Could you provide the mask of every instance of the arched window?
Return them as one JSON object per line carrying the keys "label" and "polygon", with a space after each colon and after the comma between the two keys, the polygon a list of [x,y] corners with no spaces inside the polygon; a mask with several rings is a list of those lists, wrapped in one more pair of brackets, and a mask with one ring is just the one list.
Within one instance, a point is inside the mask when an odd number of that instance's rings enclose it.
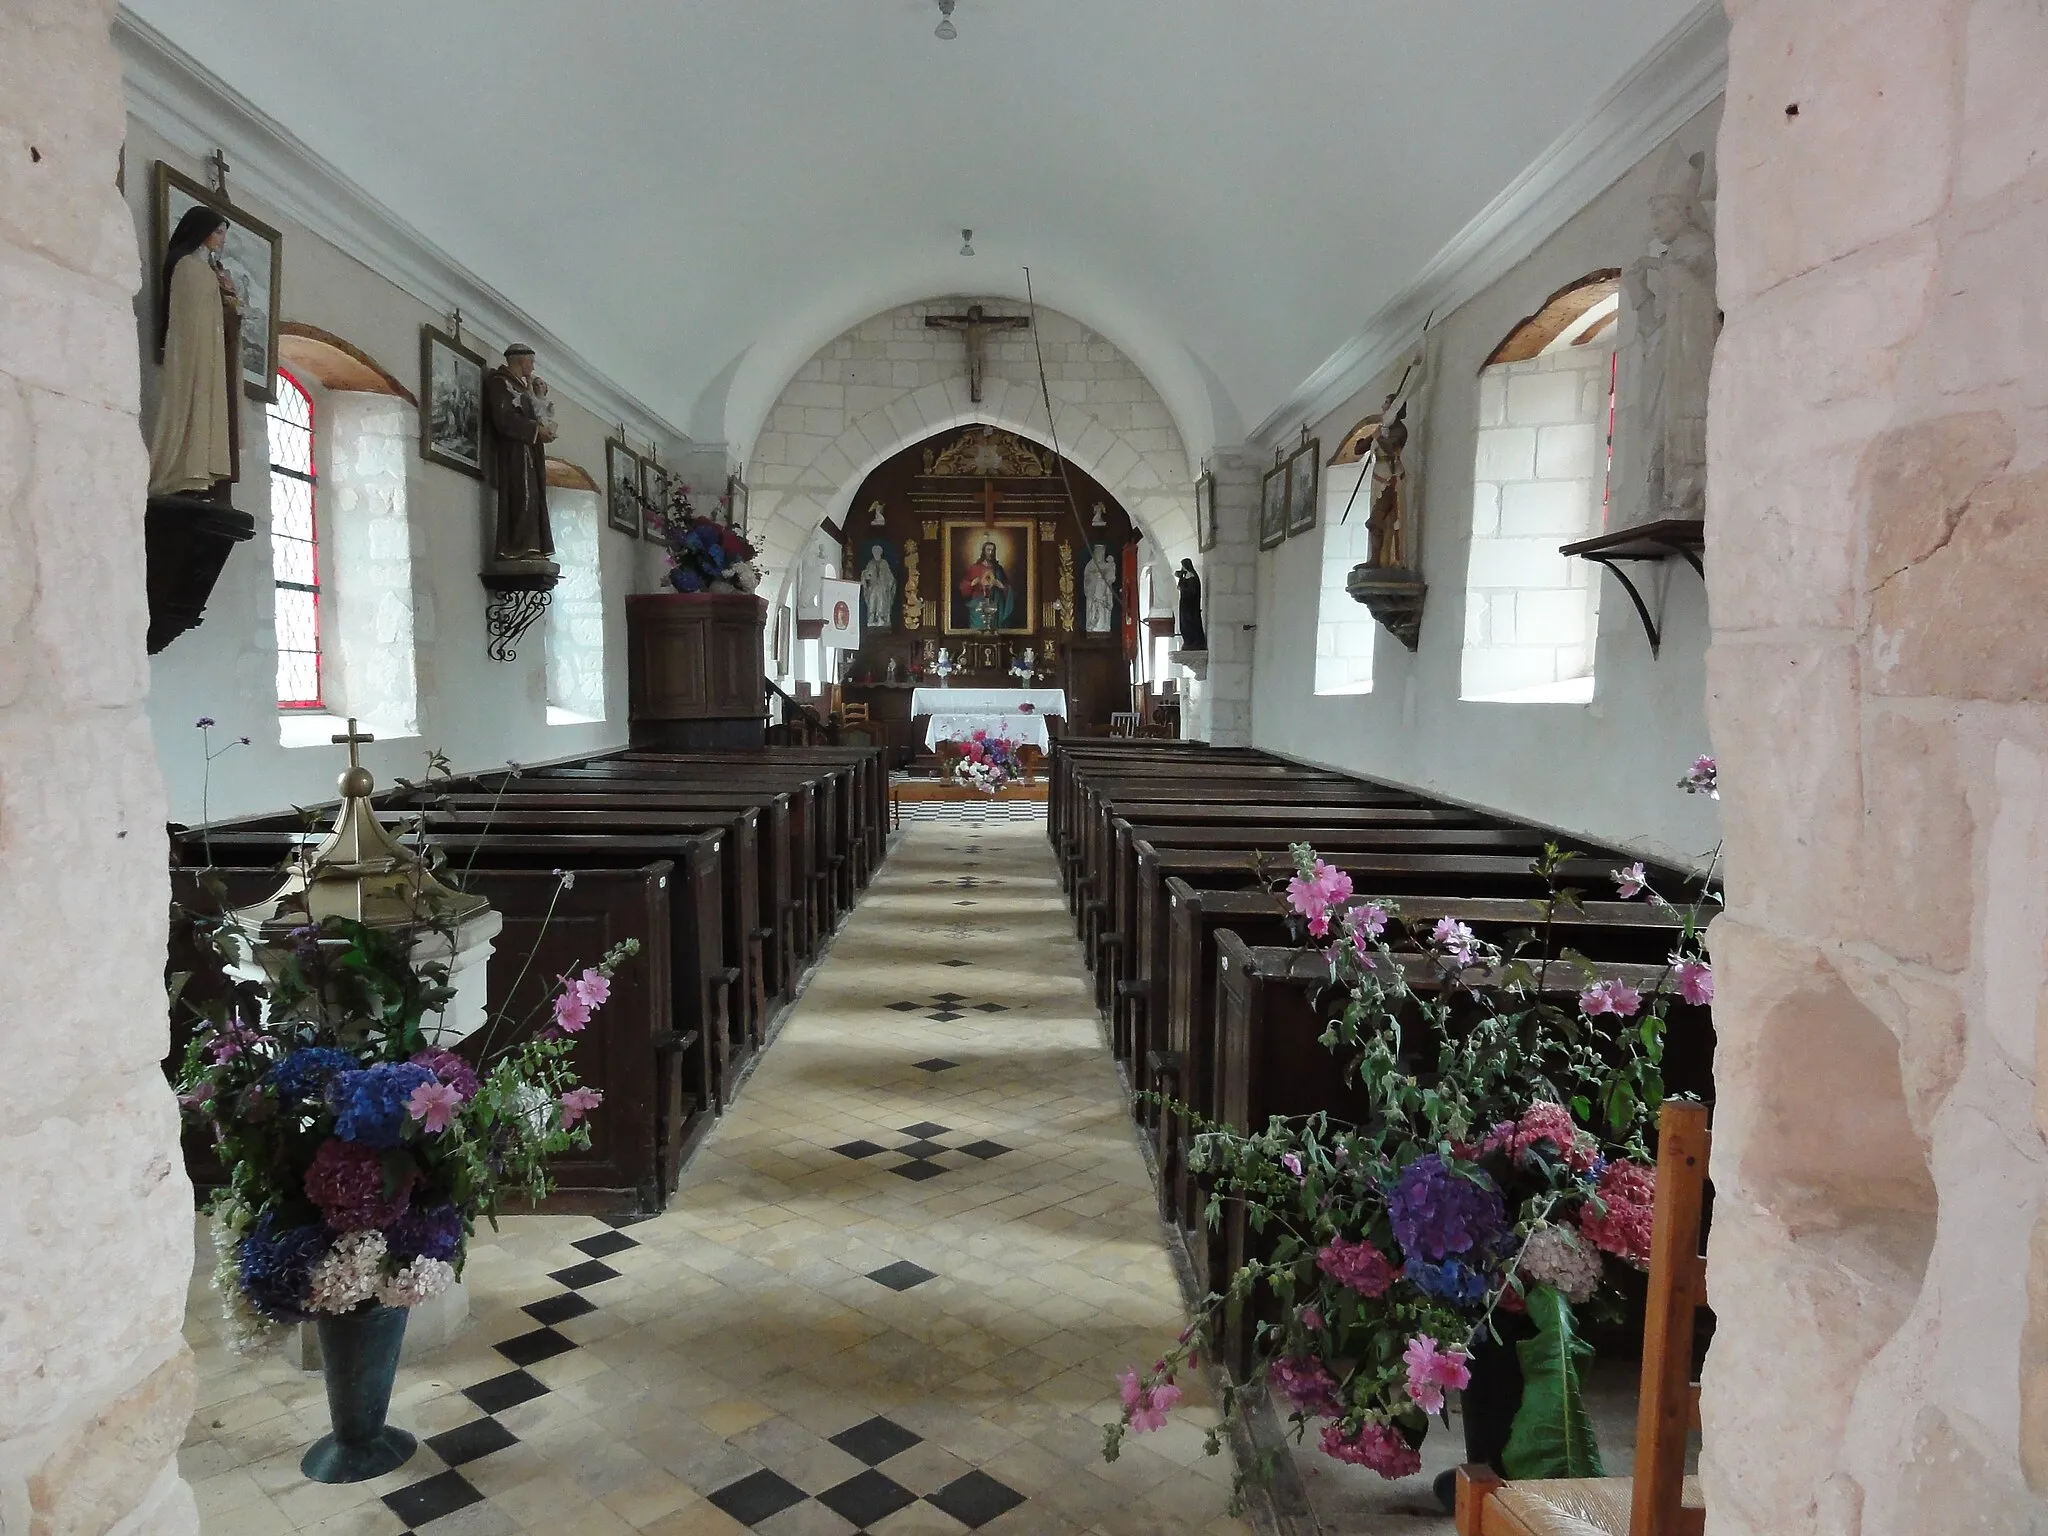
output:
{"label": "arched window", "polygon": [[1618,273],[1610,269],[1594,273],[1554,295],[1505,337],[1481,372],[1461,698],[1508,703],[1583,703],[1592,700],[1600,591],[1597,566],[1560,555],[1560,545],[1604,532],[1612,451]]}
{"label": "arched window", "polygon": [[1352,568],[1369,560],[1368,504],[1371,494],[1365,457],[1378,428],[1376,415],[1349,432],[1322,475],[1322,544],[1314,691],[1319,696],[1371,693],[1377,626],[1370,612],[1349,595],[1346,584]]}
{"label": "arched window", "polygon": [[268,407],[271,531],[275,593],[274,621],[277,646],[276,695],[280,711],[318,711],[323,709],[320,596],[316,502],[317,484],[314,448],[314,419],[312,398],[292,375],[280,370],[277,376],[277,400]]}

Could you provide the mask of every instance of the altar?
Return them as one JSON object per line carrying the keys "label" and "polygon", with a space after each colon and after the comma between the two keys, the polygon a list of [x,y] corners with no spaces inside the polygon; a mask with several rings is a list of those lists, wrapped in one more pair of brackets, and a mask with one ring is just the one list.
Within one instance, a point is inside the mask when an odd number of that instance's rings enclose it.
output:
{"label": "altar", "polygon": [[967,741],[977,729],[1044,753],[1051,748],[1047,717],[1066,717],[1067,705],[1065,691],[1057,688],[919,688],[912,693],[911,716],[928,716],[925,744],[934,750],[944,741]]}

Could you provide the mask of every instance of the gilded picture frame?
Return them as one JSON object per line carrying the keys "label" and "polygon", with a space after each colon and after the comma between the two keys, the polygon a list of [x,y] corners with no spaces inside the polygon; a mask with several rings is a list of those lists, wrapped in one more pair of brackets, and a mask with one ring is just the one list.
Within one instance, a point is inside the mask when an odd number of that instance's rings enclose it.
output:
{"label": "gilded picture frame", "polygon": [[[160,160],[153,163],[152,200],[155,230],[154,259],[151,264],[159,305],[162,293],[162,260],[177,222],[193,205],[209,206],[229,221],[227,240],[219,260],[235,282],[243,303],[241,376],[246,396],[269,403],[276,402],[282,275],[282,235],[201,182]],[[165,318],[157,313],[159,327]]]}
{"label": "gilded picture frame", "polygon": [[1313,531],[1318,522],[1321,460],[1319,440],[1309,439],[1285,461],[1288,475],[1286,536],[1291,537]]}
{"label": "gilded picture frame", "polygon": [[1287,537],[1287,469],[1283,462],[1268,470],[1262,479],[1258,546],[1261,551],[1277,548]]}
{"label": "gilded picture frame", "polygon": [[[988,637],[1035,634],[1038,603],[1035,521],[1029,518],[997,518],[991,523],[982,519],[954,519],[943,522],[941,532],[943,594],[939,603],[944,635]],[[988,546],[995,546],[992,563]]]}

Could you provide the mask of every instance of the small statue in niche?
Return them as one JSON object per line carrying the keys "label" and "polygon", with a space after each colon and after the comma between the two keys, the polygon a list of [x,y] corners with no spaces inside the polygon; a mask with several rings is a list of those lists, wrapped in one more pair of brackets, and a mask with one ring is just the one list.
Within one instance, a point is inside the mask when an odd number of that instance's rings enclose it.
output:
{"label": "small statue in niche", "polygon": [[1085,631],[1092,634],[1107,634],[1113,629],[1117,582],[1114,572],[1114,562],[1104,543],[1096,542],[1091,547],[1091,557],[1083,571],[1082,582],[1086,606]]}
{"label": "small statue in niche", "polygon": [[1703,192],[1706,164],[1704,153],[1682,158],[1675,148],[1666,166],[1662,189],[1650,198],[1653,248],[1625,272],[1621,288],[1633,321],[1631,377],[1623,382],[1622,401],[1635,400],[1622,441],[1636,439],[1641,470],[1630,478],[1642,489],[1640,521],[1705,516],[1707,398],[1713,352],[1719,328],[1715,242]]}
{"label": "small statue in niche", "polygon": [[484,389],[486,412],[493,439],[486,463],[497,496],[496,555],[502,561],[546,561],[554,551],[546,497],[546,445],[557,437],[553,403],[547,400],[545,384],[535,377],[535,353],[531,347],[517,342],[505,349],[504,362],[485,376]]}
{"label": "small statue in niche", "polygon": [[860,574],[865,627],[878,630],[889,630],[894,628],[897,593],[897,577],[883,545],[878,542],[871,546],[867,562]]}
{"label": "small statue in niche", "polygon": [[1201,606],[1202,584],[1191,559],[1185,557],[1175,575],[1177,586],[1177,626],[1181,649],[1185,651],[1206,651],[1208,647]]}
{"label": "small statue in niche", "polygon": [[174,229],[164,254],[157,340],[163,363],[157,414],[151,438],[149,496],[185,495],[224,502],[238,477],[241,297],[218,257],[226,242],[229,219],[202,203],[187,210]]}
{"label": "small statue in niche", "polygon": [[893,655],[888,658],[886,669],[886,682],[891,685],[897,684],[899,680],[899,659]]}
{"label": "small statue in niche", "polygon": [[920,594],[920,554],[917,540],[906,540],[903,547],[904,575],[902,594],[902,627],[907,631],[920,629],[922,623],[922,602]]}

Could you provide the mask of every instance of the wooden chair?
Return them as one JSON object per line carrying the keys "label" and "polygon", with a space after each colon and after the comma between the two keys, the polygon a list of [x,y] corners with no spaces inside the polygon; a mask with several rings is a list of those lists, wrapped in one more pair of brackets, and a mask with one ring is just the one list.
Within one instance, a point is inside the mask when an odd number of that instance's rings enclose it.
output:
{"label": "wooden chair", "polygon": [[1110,719],[1110,734],[1115,737],[1135,737],[1142,716],[1137,711],[1118,711],[1112,713]]}
{"label": "wooden chair", "polygon": [[1487,1467],[1467,1465],[1458,1471],[1455,1526],[1460,1536],[1571,1536],[1702,1536],[1705,1511],[1697,1480],[1684,1476],[1688,1431],[1697,1426],[1699,1391],[1690,1378],[1695,1311],[1706,1303],[1706,1269],[1699,1247],[1709,1144],[1708,1111],[1696,1102],[1667,1101],[1662,1108],[1648,1303],[1646,1310],[1634,1477],[1506,1483]]}

